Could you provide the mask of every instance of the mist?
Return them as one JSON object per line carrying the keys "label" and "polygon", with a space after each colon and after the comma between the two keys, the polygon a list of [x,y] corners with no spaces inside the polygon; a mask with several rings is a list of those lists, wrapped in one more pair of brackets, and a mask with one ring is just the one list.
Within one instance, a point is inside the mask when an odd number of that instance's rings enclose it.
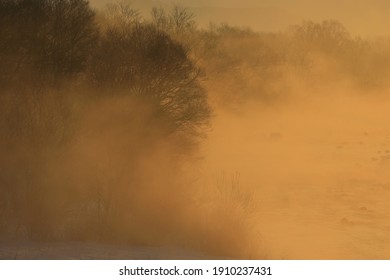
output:
{"label": "mist", "polygon": [[[371,1],[365,0],[354,1],[350,0],[336,1],[306,0],[276,0],[272,1],[268,0],[222,1],[217,0],[209,1],[195,1],[191,0],[169,1],[144,1],[135,0],[128,2],[132,5],[142,11],[144,15],[148,15],[150,10],[154,6],[163,6],[167,8],[175,4],[178,4],[189,8],[195,13],[199,25],[206,27],[210,22],[221,23],[226,23],[237,26],[248,26],[257,31],[276,32],[283,31],[288,25],[300,23],[305,20],[321,21],[327,19],[337,20],[343,23],[351,33],[364,37],[369,36],[388,36],[389,32],[384,27],[388,25],[389,21],[387,15],[390,9],[388,2],[380,0]],[[90,5],[100,8],[105,6],[111,0],[92,0]]]}
{"label": "mist", "polygon": [[[118,2],[106,6],[106,1],[61,1],[57,3],[33,4],[28,1],[1,0],[0,35],[6,43],[0,44],[0,215],[0,258],[83,258],[82,247],[89,245],[88,258],[153,258],[312,259],[388,259],[390,250],[388,198],[389,194],[390,134],[388,108],[390,104],[388,74],[390,70],[390,41],[377,32],[374,25],[367,26],[350,10],[352,3],[322,3],[323,9],[302,1],[296,3],[245,1],[237,8],[237,2],[183,2],[186,6],[147,2],[141,5]],[[251,9],[255,6],[292,15],[264,25],[241,20],[240,15],[226,14],[229,21],[220,16],[227,10]],[[371,3],[374,13],[384,12],[383,3]],[[366,3],[360,1],[356,7],[367,9]]]}

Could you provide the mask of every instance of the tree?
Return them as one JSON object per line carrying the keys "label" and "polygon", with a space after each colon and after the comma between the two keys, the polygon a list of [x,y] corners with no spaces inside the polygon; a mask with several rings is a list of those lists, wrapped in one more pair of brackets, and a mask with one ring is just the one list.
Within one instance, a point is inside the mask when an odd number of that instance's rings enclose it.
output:
{"label": "tree", "polygon": [[125,32],[121,29],[109,29],[103,36],[91,64],[90,77],[94,84],[101,88],[105,87],[111,92],[115,89],[125,90],[129,94],[146,101],[154,107],[154,113],[159,120],[163,120],[171,126],[171,131],[183,131],[197,133],[207,122],[210,116],[210,109],[207,103],[207,96],[199,81],[201,71],[189,58],[188,51],[181,45],[173,40],[165,33],[151,25],[143,24],[135,27]]}
{"label": "tree", "polygon": [[179,5],[175,5],[168,13],[161,7],[153,7],[151,13],[152,20],[152,24],[157,28],[168,33],[178,35],[182,34],[188,31],[194,30],[196,23],[194,19],[195,15],[188,9]]}
{"label": "tree", "polygon": [[85,67],[88,56],[96,41],[97,31],[94,21],[94,13],[89,6],[88,1],[84,0],[47,0],[47,6],[46,11],[48,19],[45,34],[42,34],[42,40],[44,48],[40,54],[42,58],[42,64],[49,70],[60,75],[69,75],[81,72]]}
{"label": "tree", "polygon": [[[49,77],[53,78],[76,75],[83,70],[92,48],[95,44],[97,37],[97,30],[94,20],[94,14],[86,0],[0,0],[0,34],[1,38],[0,49],[0,58],[6,70],[14,76],[26,69],[31,73],[40,73],[45,75],[45,81]],[[2,77],[5,81],[8,77],[2,72]],[[20,77],[16,76],[15,81],[20,80]]]}
{"label": "tree", "polygon": [[151,11],[152,22],[158,30],[167,31],[169,28],[169,19],[165,11],[162,7],[153,7]]}
{"label": "tree", "polygon": [[175,5],[172,9],[169,15],[170,15],[170,22],[173,29],[176,33],[180,33],[189,30],[193,29],[195,27],[194,14],[186,8],[181,6]]}
{"label": "tree", "polygon": [[348,48],[352,40],[349,33],[344,26],[340,23],[336,21],[324,21],[320,23],[316,23],[311,21],[306,21],[301,25],[297,25],[290,27],[291,32],[298,42],[313,50],[318,50],[323,51],[329,53],[335,53],[342,52]]}
{"label": "tree", "polygon": [[135,9],[128,5],[124,0],[120,2],[112,3],[107,4],[106,10],[103,14],[106,22],[104,27],[116,26],[114,27],[119,28],[127,29],[141,22],[141,17],[139,11]]}

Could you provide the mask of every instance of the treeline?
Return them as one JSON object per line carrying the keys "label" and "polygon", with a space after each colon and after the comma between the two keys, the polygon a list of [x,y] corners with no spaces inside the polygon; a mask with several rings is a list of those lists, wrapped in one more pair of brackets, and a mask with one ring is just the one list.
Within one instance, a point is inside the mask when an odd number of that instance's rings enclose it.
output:
{"label": "treeline", "polygon": [[201,31],[198,38],[198,44],[193,43],[200,61],[208,76],[207,87],[214,98],[228,107],[250,102],[255,102],[260,106],[265,106],[304,96],[311,96],[315,95],[324,96],[338,91],[348,83],[348,90],[355,93],[382,91],[386,89],[388,85],[386,77],[390,69],[390,41],[386,38],[363,38],[350,34],[346,28],[340,22],[329,20],[320,22],[308,21],[288,27],[285,31],[277,33],[261,32],[255,32],[248,28],[241,28],[223,24],[217,25],[212,23],[208,28]]}
{"label": "treeline", "polygon": [[344,84],[348,83],[357,92],[384,90],[388,85],[385,77],[390,69],[390,42],[388,37],[376,38],[365,38],[351,34],[343,24],[334,20],[325,20],[321,22],[307,21],[287,27],[285,31],[276,33],[266,32],[257,32],[245,27],[237,27],[226,24],[217,24],[211,23],[205,28],[199,27],[196,21],[196,16],[187,8],[176,6],[170,8],[154,7],[147,19],[143,19],[137,10],[123,4],[111,6],[111,14],[117,14],[111,18],[127,18],[127,22],[149,22],[159,30],[163,31],[189,49],[191,56],[206,73],[206,78],[203,84],[207,89],[210,98],[218,104],[222,101],[223,106],[230,106],[252,101],[258,101],[262,104],[278,102],[294,97],[299,89],[293,87],[294,82],[306,84],[308,88],[312,87]]}

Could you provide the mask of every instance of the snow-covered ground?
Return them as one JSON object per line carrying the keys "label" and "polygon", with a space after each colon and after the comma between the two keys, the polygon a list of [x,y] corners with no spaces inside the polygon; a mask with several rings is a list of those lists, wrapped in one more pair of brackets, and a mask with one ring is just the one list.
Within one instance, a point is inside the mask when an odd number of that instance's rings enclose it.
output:
{"label": "snow-covered ground", "polygon": [[161,259],[165,260],[174,259],[188,259],[192,260],[201,259],[216,259],[216,257],[207,256],[201,253],[182,249],[175,247],[157,247],[135,246],[123,246],[92,243],[70,242],[43,243],[23,242],[14,243],[8,242],[6,243],[0,243],[0,259],[7,260],[95,260],[120,260],[124,259],[135,260],[156,260]]}

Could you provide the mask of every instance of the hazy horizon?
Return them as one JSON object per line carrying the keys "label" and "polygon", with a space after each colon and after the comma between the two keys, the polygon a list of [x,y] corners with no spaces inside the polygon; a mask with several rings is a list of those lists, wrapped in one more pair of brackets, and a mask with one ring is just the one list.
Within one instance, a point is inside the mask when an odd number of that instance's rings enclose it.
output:
{"label": "hazy horizon", "polygon": [[[226,1],[214,0],[208,1],[180,0],[176,1],[166,0],[134,0],[128,2],[135,8],[140,10],[143,15],[147,16],[149,11],[152,6],[168,6],[174,4],[179,4],[192,9],[196,15],[198,22],[201,26],[206,26],[209,22],[224,23],[240,26],[247,26],[257,31],[275,32],[280,31],[284,31],[289,25],[298,24],[306,20],[318,21],[327,20],[337,20],[344,24],[349,31],[354,35],[367,36],[386,36],[390,34],[384,27],[390,23],[387,15],[390,10],[390,3],[386,1],[380,0],[369,1],[365,0],[356,0],[358,1],[346,0],[342,1],[298,0],[289,1],[285,0],[277,0],[273,1],[267,0],[245,0],[241,1],[233,0]],[[91,4],[96,7],[103,7],[110,0],[90,0]]]}

